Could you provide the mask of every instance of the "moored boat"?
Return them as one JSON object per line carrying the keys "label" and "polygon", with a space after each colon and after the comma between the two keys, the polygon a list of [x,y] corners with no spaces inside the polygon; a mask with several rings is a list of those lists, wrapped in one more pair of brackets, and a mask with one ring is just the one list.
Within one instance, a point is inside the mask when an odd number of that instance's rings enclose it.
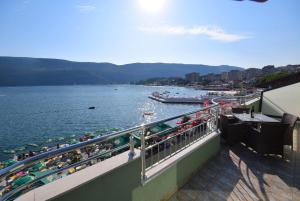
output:
{"label": "moored boat", "polygon": [[33,147],[38,147],[38,145],[33,143],[29,143],[25,145]]}

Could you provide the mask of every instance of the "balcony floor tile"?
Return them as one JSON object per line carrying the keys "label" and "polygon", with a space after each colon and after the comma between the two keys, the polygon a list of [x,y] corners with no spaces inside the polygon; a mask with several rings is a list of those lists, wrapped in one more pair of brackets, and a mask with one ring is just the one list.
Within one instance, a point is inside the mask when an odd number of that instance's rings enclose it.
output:
{"label": "balcony floor tile", "polygon": [[300,200],[300,196],[299,173],[299,169],[298,150],[286,152],[292,154],[284,159],[276,156],[260,156],[243,145],[240,144],[230,147],[223,145],[219,154],[194,175],[181,189],[172,196],[170,200],[182,201],[189,200],[250,200],[248,201],[257,200]]}

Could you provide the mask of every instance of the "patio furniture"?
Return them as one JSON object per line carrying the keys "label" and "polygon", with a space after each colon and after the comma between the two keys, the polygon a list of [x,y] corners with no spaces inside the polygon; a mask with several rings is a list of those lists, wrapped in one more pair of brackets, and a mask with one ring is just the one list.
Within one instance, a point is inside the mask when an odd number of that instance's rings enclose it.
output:
{"label": "patio furniture", "polygon": [[249,114],[250,113],[250,109],[248,108],[232,108],[232,113],[239,113],[240,114],[245,112],[245,113]]}
{"label": "patio furniture", "polygon": [[225,140],[227,144],[232,145],[241,141],[241,139],[247,129],[247,125],[243,123],[237,121],[237,119],[232,118],[225,115],[220,115],[220,123],[221,137]]}
{"label": "patio furniture", "polygon": [[283,123],[284,123],[288,124],[288,128],[286,134],[285,132],[284,141],[284,145],[294,146],[293,145],[293,130],[295,125],[298,118],[298,117],[291,114],[285,113],[284,113],[282,118],[281,121]]}
{"label": "patio furniture", "polygon": [[248,139],[246,145],[251,147],[252,148],[260,154],[279,154],[283,156],[284,136],[287,130],[288,126],[288,124],[282,123],[262,123],[260,129],[251,129],[249,134],[248,135]]}
{"label": "patio furniture", "polygon": [[250,114],[241,114],[233,113],[233,116],[241,122],[245,123],[247,126],[241,135],[241,142],[247,145],[247,146],[251,146],[251,137],[249,133],[251,132],[250,130],[252,129],[259,128],[262,123],[278,123],[280,122],[276,119],[270,117],[263,114],[257,113],[254,114],[254,119],[253,117],[252,119]]}
{"label": "patio furniture", "polygon": [[263,114],[257,113],[254,114],[254,119],[253,117],[252,119],[250,114],[245,114],[233,113],[232,115],[236,118],[242,122],[255,123],[272,123],[281,122],[276,119],[270,117]]}

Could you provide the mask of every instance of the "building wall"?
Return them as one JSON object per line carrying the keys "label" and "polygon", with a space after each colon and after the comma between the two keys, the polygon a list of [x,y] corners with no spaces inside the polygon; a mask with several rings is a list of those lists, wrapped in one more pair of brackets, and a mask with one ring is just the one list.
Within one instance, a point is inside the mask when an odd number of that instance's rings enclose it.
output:
{"label": "building wall", "polygon": [[287,112],[295,115],[299,117],[300,117],[300,83],[296,83],[291,85],[272,90],[264,92],[263,95],[262,108],[262,112],[265,114],[281,116],[284,112]]}
{"label": "building wall", "polygon": [[242,80],[242,71],[236,70],[231,70],[228,74],[228,79],[234,81],[238,81]]}
{"label": "building wall", "polygon": [[136,174],[141,171],[140,164],[141,158],[134,160],[121,167],[117,168],[110,172],[93,180],[69,191],[55,198],[51,199],[57,201],[97,201],[101,200],[106,201],[128,201],[133,200],[132,193],[132,189],[139,185],[140,181],[140,174]]}
{"label": "building wall", "polygon": [[200,74],[198,73],[190,73],[185,75],[187,81],[194,83],[194,82],[198,82],[200,77]]}

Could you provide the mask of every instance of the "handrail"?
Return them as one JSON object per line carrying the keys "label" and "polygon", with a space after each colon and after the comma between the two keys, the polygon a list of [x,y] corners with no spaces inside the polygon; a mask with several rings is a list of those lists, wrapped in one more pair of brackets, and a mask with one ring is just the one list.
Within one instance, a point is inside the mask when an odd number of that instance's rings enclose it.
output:
{"label": "handrail", "polygon": [[104,142],[117,137],[125,135],[131,132],[133,132],[139,130],[141,126],[137,126],[137,127],[130,128],[123,131],[119,131],[119,132],[99,137],[86,141],[82,142],[62,148],[46,152],[40,154],[26,159],[22,161],[18,161],[18,162],[12,165],[0,170],[0,177],[2,177],[15,171],[20,168],[27,167],[37,161],[38,161],[66,153],[70,151],[78,149],[97,143]]}
{"label": "handrail", "polygon": [[249,98],[259,97],[260,96],[260,92],[256,92],[256,93],[249,94],[244,96],[225,96],[213,98],[212,101],[213,104],[217,104],[216,100],[219,99],[234,100],[244,99],[245,101],[248,97]]}

